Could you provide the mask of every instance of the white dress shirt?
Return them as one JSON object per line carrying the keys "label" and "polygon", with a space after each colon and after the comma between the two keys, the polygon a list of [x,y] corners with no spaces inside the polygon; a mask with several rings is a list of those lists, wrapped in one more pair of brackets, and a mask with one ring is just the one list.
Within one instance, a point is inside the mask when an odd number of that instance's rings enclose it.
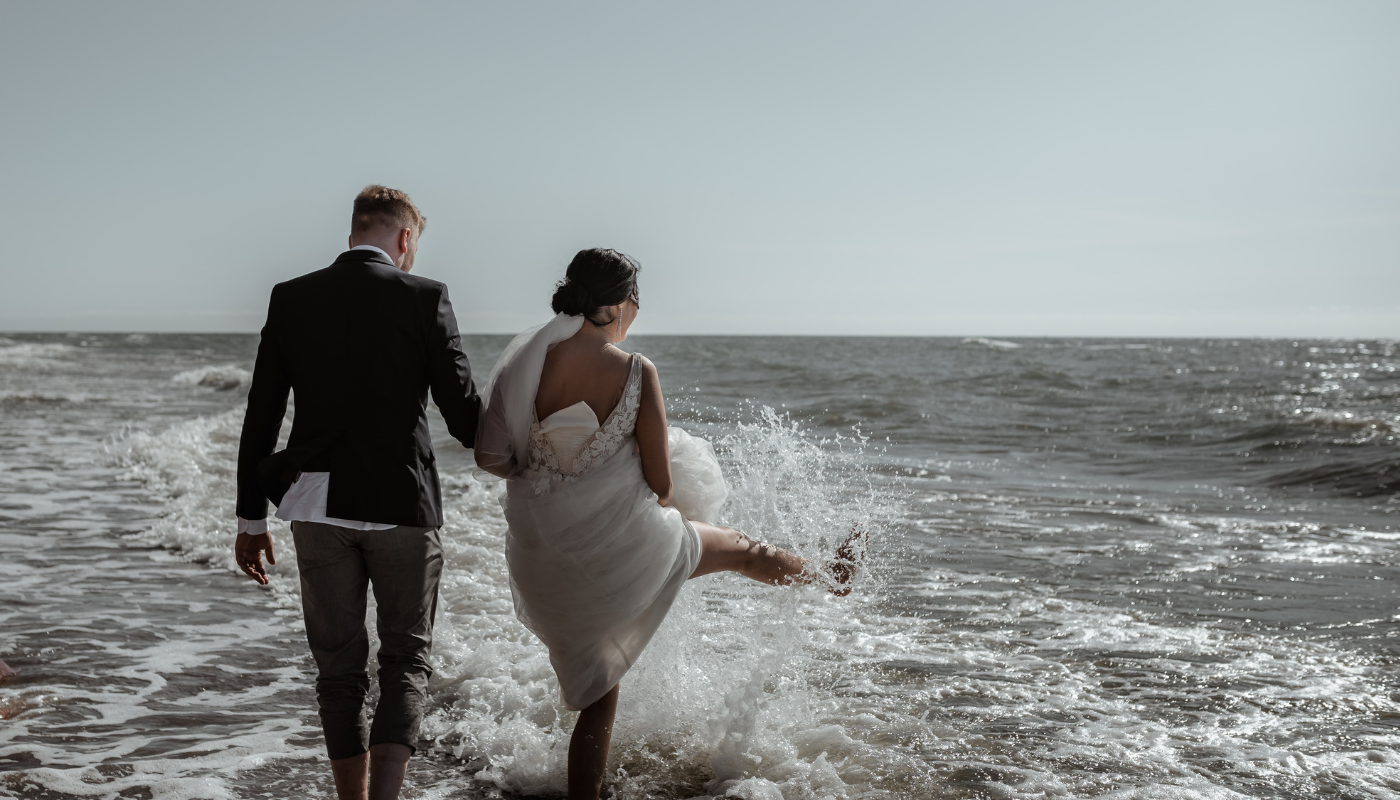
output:
{"label": "white dress shirt", "polygon": [[368,250],[377,252],[385,256],[392,263],[394,260],[387,252],[373,245],[359,245],[350,248],[351,251]]}
{"label": "white dress shirt", "polygon": [[[330,476],[329,472],[302,472],[287,492],[277,510],[275,516],[287,522],[298,521],[324,523],[357,530],[384,530],[396,527],[392,524],[374,523],[328,517],[326,513]],[[237,533],[241,534],[260,535],[268,531],[267,519],[249,520],[238,517]],[[358,245],[350,250],[370,250],[382,254],[392,262],[392,258],[382,249],[372,245]]]}

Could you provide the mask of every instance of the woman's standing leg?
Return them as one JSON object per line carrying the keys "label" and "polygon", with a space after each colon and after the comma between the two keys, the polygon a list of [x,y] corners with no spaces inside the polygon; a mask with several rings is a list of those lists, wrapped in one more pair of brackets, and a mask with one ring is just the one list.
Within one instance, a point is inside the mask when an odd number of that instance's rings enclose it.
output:
{"label": "woman's standing leg", "polygon": [[[691,578],[722,571],[733,571],[755,580],[774,585],[819,582],[818,576],[811,571],[806,560],[773,545],[753,540],[740,531],[692,521],[702,543],[701,559]],[[854,577],[857,565],[864,559],[867,534],[863,527],[858,524],[853,527],[850,535],[837,551],[836,559],[826,564],[827,570],[835,584],[829,590],[840,597],[849,593],[849,583]]]}
{"label": "woman's standing leg", "polygon": [[596,800],[599,795],[605,774],[608,753],[619,693],[619,686],[615,685],[608,693],[581,712],[571,739],[568,757],[568,800]]}

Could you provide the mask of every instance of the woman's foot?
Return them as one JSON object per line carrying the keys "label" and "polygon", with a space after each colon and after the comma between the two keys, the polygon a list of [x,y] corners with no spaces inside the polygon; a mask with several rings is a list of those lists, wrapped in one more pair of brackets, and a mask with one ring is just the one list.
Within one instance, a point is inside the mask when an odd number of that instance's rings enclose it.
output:
{"label": "woman's foot", "polygon": [[851,590],[851,583],[863,565],[868,551],[869,532],[860,521],[853,525],[847,538],[837,550],[835,559],[826,563],[827,571],[836,584],[828,589],[835,595],[842,597],[847,596]]}

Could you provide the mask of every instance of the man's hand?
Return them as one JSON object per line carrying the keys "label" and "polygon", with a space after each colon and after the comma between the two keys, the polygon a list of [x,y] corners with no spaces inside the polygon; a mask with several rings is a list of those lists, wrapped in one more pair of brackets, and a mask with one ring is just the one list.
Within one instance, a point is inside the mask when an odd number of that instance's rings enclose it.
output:
{"label": "man's hand", "polygon": [[266,551],[268,564],[275,565],[275,558],[273,552],[273,541],[270,533],[254,535],[245,534],[238,534],[235,545],[235,555],[237,564],[243,572],[253,578],[261,585],[267,585],[269,581],[262,563],[261,554]]}

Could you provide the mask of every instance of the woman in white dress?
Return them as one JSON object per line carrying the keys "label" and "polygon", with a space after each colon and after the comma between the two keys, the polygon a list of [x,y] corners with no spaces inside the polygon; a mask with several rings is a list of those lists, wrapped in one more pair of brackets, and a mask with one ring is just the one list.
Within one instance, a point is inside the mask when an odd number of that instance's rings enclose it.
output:
{"label": "woman in white dress", "polygon": [[[600,792],[621,679],[654,634],[687,578],[729,570],[772,585],[818,582],[843,595],[864,552],[864,531],[853,532],[833,561],[817,569],[793,554],[710,523],[727,494],[710,446],[668,426],[657,370],[649,360],[617,349],[638,313],[637,263],[614,250],[594,249],[578,252],[553,296],[554,319],[517,337],[499,359],[484,394],[488,400],[474,455],[483,470],[509,479],[502,503],[509,526],[507,553],[517,617],[548,647],[565,706],[582,712],[571,739],[568,761],[568,796],[573,800],[594,800]],[[686,477],[682,486],[673,483],[673,472]]]}

